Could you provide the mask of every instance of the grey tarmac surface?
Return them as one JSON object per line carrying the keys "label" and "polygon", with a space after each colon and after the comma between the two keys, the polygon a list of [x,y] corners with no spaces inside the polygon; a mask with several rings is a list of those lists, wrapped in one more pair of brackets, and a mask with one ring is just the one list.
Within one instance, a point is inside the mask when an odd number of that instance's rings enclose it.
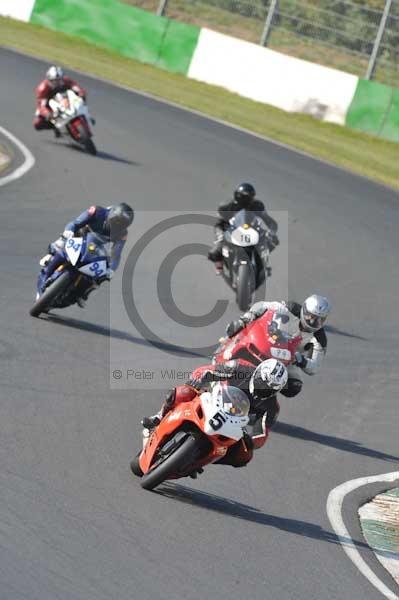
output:
{"label": "grey tarmac surface", "polygon": [[[348,479],[396,470],[399,453],[397,395],[399,265],[398,254],[399,196],[396,192],[203,118],[91,79],[78,77],[89,90],[89,104],[97,120],[95,139],[101,154],[94,159],[48,133],[38,134],[32,129],[33,89],[45,71],[46,64],[4,50],[0,51],[0,90],[1,124],[22,140],[36,156],[36,166],[23,178],[0,189],[1,314],[0,495],[0,600],[200,599],[306,600],[377,599],[380,595],[345,556],[330,527],[325,508],[328,491]],[[253,181],[270,209],[288,211],[288,234],[273,258],[274,274],[268,297],[281,295],[286,275],[277,269],[288,246],[289,296],[299,299],[316,289],[329,296],[335,308],[330,322],[328,359],[319,377],[307,378],[300,398],[282,401],[280,420],[268,443],[247,469],[210,467],[200,479],[167,484],[156,493],[145,493],[129,473],[129,459],[140,444],[140,418],[158,408],[160,393],[152,391],[110,390],[109,290],[103,285],[83,312],[77,307],[58,312],[58,318],[34,319],[27,314],[33,300],[38,258],[71,218],[92,203],[105,204],[118,199],[130,201],[138,210],[211,210],[243,179]],[[177,271],[187,280],[176,282],[176,302],[187,289],[194,290],[193,315],[210,306],[219,292],[232,296],[205,261],[196,260],[194,270],[185,259]],[[387,585],[394,585],[362,540],[355,512],[361,501],[379,491],[374,487],[355,492],[344,505],[345,522],[369,565]],[[114,329],[111,334],[119,352],[150,366],[171,359],[135,334]],[[147,306],[153,326],[164,327],[155,298],[148,293]],[[142,295],[151,284],[151,272],[138,284]],[[197,331],[187,330],[187,344],[195,346]],[[226,312],[226,321],[238,313],[232,303]],[[170,329],[171,342],[180,343],[178,330]],[[131,236],[141,234],[137,224]]]}

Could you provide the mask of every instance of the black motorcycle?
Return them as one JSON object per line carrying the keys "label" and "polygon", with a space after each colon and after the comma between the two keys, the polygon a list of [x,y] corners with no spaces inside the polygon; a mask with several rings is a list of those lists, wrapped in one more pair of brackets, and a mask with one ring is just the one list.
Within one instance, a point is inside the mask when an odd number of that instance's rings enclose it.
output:
{"label": "black motorcycle", "polygon": [[262,295],[265,299],[266,280],[271,271],[268,266],[269,256],[269,251],[267,243],[268,230],[263,220],[253,212],[242,209],[230,219],[228,227],[224,233],[224,238],[222,247],[223,263],[222,275],[226,282],[236,293],[236,301],[241,311],[247,310],[253,302],[254,293],[263,284]]}

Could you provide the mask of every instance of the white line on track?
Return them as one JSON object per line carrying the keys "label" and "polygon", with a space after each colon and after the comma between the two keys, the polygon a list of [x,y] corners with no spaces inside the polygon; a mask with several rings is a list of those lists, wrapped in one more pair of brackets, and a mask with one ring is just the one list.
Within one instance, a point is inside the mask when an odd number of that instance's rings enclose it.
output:
{"label": "white line on track", "polygon": [[28,171],[32,168],[35,163],[35,159],[33,155],[27,147],[17,138],[10,132],[4,128],[0,126],[0,133],[4,135],[7,138],[20,150],[24,157],[24,162],[19,167],[9,174],[3,177],[0,177],[0,186],[3,186],[21,177]]}
{"label": "white line on track", "polygon": [[399,596],[392,592],[373,572],[361,556],[354,543],[344,523],[342,516],[342,506],[345,496],[349,493],[363,486],[374,483],[381,482],[392,482],[399,479],[399,471],[379,475],[360,478],[348,481],[334,488],[329,494],[327,501],[327,513],[331,524],[346,554],[364,576],[368,579],[371,584],[381,592],[384,596],[390,600],[399,600]]}

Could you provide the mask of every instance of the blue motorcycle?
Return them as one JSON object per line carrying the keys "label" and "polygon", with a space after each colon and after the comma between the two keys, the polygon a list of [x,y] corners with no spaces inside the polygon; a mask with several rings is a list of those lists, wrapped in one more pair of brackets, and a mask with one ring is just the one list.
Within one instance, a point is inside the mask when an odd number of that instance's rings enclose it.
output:
{"label": "blue motorcycle", "polygon": [[67,240],[63,248],[57,250],[65,260],[54,272],[45,283],[44,290],[33,306],[30,311],[31,316],[37,317],[43,312],[47,312],[53,308],[65,308],[75,303],[80,297],[86,297],[89,292],[106,279],[109,265],[109,255],[107,251],[106,242],[100,235],[90,232],[81,237],[72,237]]}

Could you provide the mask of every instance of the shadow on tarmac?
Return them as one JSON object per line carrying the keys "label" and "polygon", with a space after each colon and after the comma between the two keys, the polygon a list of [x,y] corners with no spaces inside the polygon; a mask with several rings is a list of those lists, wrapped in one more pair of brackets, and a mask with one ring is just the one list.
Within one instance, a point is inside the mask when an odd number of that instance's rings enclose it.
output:
{"label": "shadow on tarmac", "polygon": [[208,493],[189,488],[178,484],[166,483],[159,489],[155,490],[155,493],[180,502],[212,511],[223,513],[223,515],[266,526],[297,535],[330,543],[337,544],[348,542],[353,543],[360,548],[369,548],[368,543],[356,541],[351,538],[340,538],[334,533],[325,529],[319,525],[295,519],[265,513],[258,509],[249,505]]}
{"label": "shadow on tarmac", "polygon": [[64,148],[84,154],[94,159],[98,159],[115,162],[127,165],[134,166],[142,166],[141,163],[110,153],[100,150],[97,151],[97,155],[92,157],[86,152],[84,148],[72,142],[66,142],[52,140],[48,140],[47,144],[48,143],[52,145],[57,146],[60,148]]}
{"label": "shadow on tarmac", "polygon": [[398,461],[399,457],[362,446],[360,443],[347,439],[319,433],[309,430],[299,426],[289,424],[284,422],[278,421],[273,428],[273,433],[284,435],[303,440],[314,442],[340,450],[373,458],[389,461]]}
{"label": "shadow on tarmac", "polygon": [[330,325],[326,325],[324,328],[326,332],[331,334],[354,339],[362,341],[368,341],[368,339],[362,336],[344,331],[340,329]]}
{"label": "shadow on tarmac", "polygon": [[43,322],[49,322],[66,327],[77,329],[105,337],[110,337],[146,347],[154,347],[166,352],[171,352],[185,356],[199,357],[203,358],[205,355],[192,351],[189,349],[172,344],[165,343],[161,343],[156,340],[155,341],[134,336],[126,332],[100,325],[83,321],[78,319],[70,318],[63,318],[50,313],[44,318],[42,318]]}

